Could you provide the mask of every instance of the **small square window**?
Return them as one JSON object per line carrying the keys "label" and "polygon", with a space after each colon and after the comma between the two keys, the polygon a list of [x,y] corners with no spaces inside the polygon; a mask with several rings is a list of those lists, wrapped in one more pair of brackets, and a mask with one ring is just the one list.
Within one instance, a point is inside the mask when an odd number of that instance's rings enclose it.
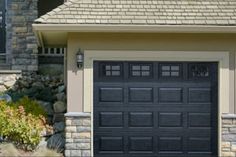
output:
{"label": "small square window", "polygon": [[102,69],[104,77],[105,76],[112,76],[116,77],[121,75],[121,65],[113,64],[104,64]]}
{"label": "small square window", "polygon": [[160,64],[161,69],[160,73],[161,77],[180,77],[180,65],[178,64],[171,64],[167,63],[165,64]]}
{"label": "small square window", "polygon": [[130,64],[131,68],[130,67],[131,72],[130,73],[132,77],[149,77],[151,76],[151,72],[152,66],[151,64],[146,64],[142,63],[140,64]]}
{"label": "small square window", "polygon": [[209,68],[208,64],[204,64],[199,63],[195,64],[190,64],[189,67],[189,76],[192,78],[204,78],[209,77],[210,73],[209,75]]}

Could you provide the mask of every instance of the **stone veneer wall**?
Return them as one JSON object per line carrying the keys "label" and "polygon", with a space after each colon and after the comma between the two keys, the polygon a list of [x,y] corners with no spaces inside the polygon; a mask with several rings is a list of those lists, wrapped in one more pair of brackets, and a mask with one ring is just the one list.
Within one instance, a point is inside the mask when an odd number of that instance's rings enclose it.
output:
{"label": "stone veneer wall", "polygon": [[222,119],[222,138],[221,149],[222,153],[221,156],[224,157],[236,157],[236,115],[234,114],[223,114]]}
{"label": "stone veneer wall", "polygon": [[89,113],[68,113],[66,114],[65,115],[66,121],[65,138],[66,136],[65,153],[65,157],[74,157],[72,156],[81,157],[91,157],[91,114]]}
{"label": "stone veneer wall", "polygon": [[7,6],[6,11],[7,9],[6,18],[6,49],[8,57],[7,58],[10,65],[13,70],[34,71],[38,70],[38,63],[37,54],[38,52],[37,47],[37,43],[36,38],[32,30],[32,24],[34,20],[38,17],[37,4],[38,0],[7,0]]}

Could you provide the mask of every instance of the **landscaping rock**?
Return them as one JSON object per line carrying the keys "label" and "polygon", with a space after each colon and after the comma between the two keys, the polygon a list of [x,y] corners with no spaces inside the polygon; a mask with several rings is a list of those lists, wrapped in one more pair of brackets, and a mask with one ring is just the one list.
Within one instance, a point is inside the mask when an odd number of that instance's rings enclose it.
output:
{"label": "landscaping rock", "polygon": [[11,96],[7,94],[2,94],[4,95],[0,95],[0,100],[5,100],[7,102],[11,102],[12,100]]}
{"label": "landscaping rock", "polygon": [[18,82],[21,87],[24,87],[29,88],[30,86],[29,82],[25,80],[19,80]]}
{"label": "landscaping rock", "polygon": [[65,127],[65,123],[63,122],[57,122],[59,123],[55,123],[53,126],[54,130],[55,133],[62,132],[64,131]]}
{"label": "landscaping rock", "polygon": [[40,142],[37,147],[37,149],[43,148],[47,148],[47,142],[45,138],[42,138]]}
{"label": "landscaping rock", "polygon": [[5,92],[7,89],[4,85],[0,85],[0,93],[3,92]]}
{"label": "landscaping rock", "polygon": [[66,86],[62,85],[58,87],[58,93],[64,92],[65,91],[65,87]]}
{"label": "landscaping rock", "polygon": [[45,88],[41,90],[40,90],[35,96],[36,99],[45,101],[49,102],[53,102],[55,99],[55,98],[52,93],[52,90],[49,88]]}
{"label": "landscaping rock", "polygon": [[53,117],[53,123],[60,122],[64,122],[65,119],[64,114],[65,113],[55,113]]}
{"label": "landscaping rock", "polygon": [[7,88],[11,88],[15,83],[17,81],[13,80],[11,80],[4,83],[4,84]]}
{"label": "landscaping rock", "polygon": [[58,93],[57,95],[56,93],[57,100],[60,101],[65,101],[65,97],[66,97],[64,93]]}
{"label": "landscaping rock", "polygon": [[50,149],[58,150],[59,151],[63,151],[65,144],[65,139],[64,134],[60,133],[62,134],[56,134],[50,137],[47,142],[47,147]]}
{"label": "landscaping rock", "polygon": [[43,83],[41,82],[36,82],[32,84],[33,87],[37,87],[41,89],[43,89],[45,87]]}
{"label": "landscaping rock", "polygon": [[43,107],[47,114],[47,115],[52,116],[54,112],[52,106],[50,102],[38,101],[36,101],[40,104],[39,105]]}
{"label": "landscaping rock", "polygon": [[66,104],[65,103],[61,101],[58,101],[53,104],[54,112],[57,113],[62,113],[66,111]]}

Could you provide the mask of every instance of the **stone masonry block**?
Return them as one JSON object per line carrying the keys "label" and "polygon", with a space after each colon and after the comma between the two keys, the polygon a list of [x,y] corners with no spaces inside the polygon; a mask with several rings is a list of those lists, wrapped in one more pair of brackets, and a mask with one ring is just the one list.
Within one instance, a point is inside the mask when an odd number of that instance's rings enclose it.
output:
{"label": "stone masonry block", "polygon": [[71,157],[81,157],[81,150],[71,150],[70,153]]}
{"label": "stone masonry block", "polygon": [[67,126],[65,130],[66,130],[66,133],[76,133],[77,131],[76,126]]}

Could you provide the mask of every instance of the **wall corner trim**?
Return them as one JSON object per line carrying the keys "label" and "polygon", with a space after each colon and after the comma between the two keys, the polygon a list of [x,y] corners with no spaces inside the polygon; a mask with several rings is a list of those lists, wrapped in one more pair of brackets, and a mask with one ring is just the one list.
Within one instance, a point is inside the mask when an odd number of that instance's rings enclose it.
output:
{"label": "wall corner trim", "polygon": [[236,119],[236,114],[222,114],[222,118],[225,119]]}
{"label": "wall corner trim", "polygon": [[85,112],[69,112],[65,114],[65,117],[90,117],[91,115],[91,113]]}

